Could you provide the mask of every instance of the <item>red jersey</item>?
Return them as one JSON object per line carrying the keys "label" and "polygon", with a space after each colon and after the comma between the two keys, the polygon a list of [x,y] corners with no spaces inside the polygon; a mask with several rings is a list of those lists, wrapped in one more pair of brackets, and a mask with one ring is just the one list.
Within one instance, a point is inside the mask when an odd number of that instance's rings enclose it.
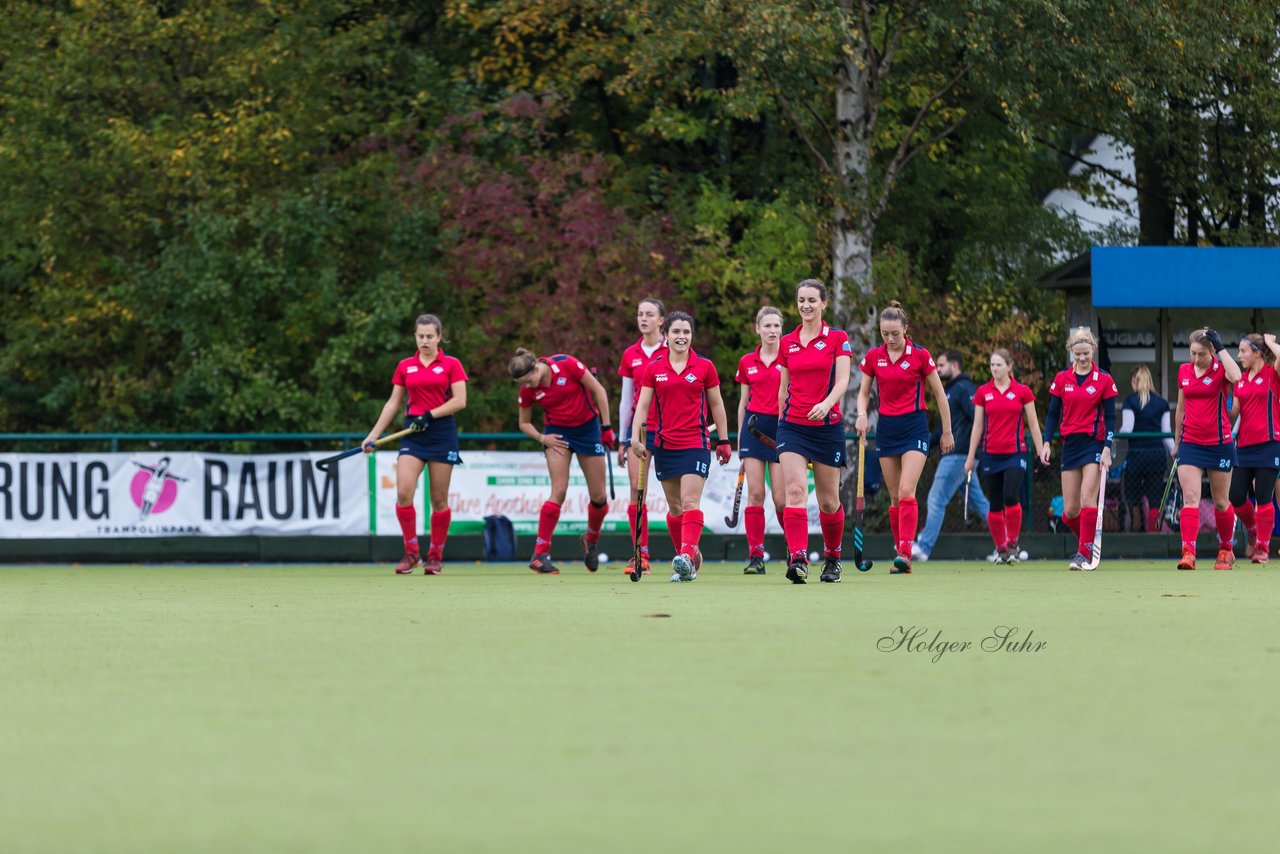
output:
{"label": "red jersey", "polygon": [[875,378],[879,395],[879,414],[889,416],[903,415],[925,410],[925,391],[926,377],[936,371],[936,365],[929,352],[908,340],[896,362],[890,355],[886,346],[882,345],[868,351],[859,366],[861,372],[865,375]]}
{"label": "red jersey", "polygon": [[706,391],[720,385],[717,372],[712,362],[690,350],[684,370],[677,375],[670,362],[670,350],[663,348],[648,362],[641,378],[642,387],[654,389],[646,426],[654,435],[654,447],[667,450],[709,448]]}
{"label": "red jersey", "polygon": [[467,380],[467,376],[459,360],[445,354],[443,350],[438,350],[436,358],[425,365],[418,354],[403,360],[397,365],[392,381],[394,385],[405,387],[408,393],[406,414],[410,416],[421,415],[441,405],[452,397],[451,386],[454,382]]}
{"label": "red jersey", "polygon": [[735,377],[735,381],[748,386],[746,408],[746,412],[774,416],[778,414],[779,388],[781,376],[781,363],[776,355],[772,363],[765,363],[761,357],[761,349],[757,348],[741,357]]}
{"label": "red jersey", "polygon": [[[852,352],[847,334],[824,323],[819,334],[806,345],[801,344],[802,325],[780,339],[777,364],[788,371],[788,387],[781,417],[788,422],[809,425],[815,425],[807,417],[810,410],[828,396],[834,385],[836,374],[836,359],[842,356],[851,358]],[[827,425],[841,423],[839,401],[835,402],[822,424]]]}
{"label": "red jersey", "polygon": [[[655,349],[651,352],[646,352],[644,348],[644,339],[642,338],[625,350],[622,356],[618,370],[620,376],[633,379],[633,387],[630,412],[634,413],[641,387],[640,378],[644,371],[644,367],[658,351],[667,347],[665,340],[661,340]],[[631,434],[632,424],[621,425],[622,435],[629,438]]]}
{"label": "red jersey", "polygon": [[531,408],[536,404],[544,408],[544,424],[556,425],[566,427],[577,427],[596,417],[598,413],[589,391],[581,381],[588,368],[575,357],[565,354],[559,354],[537,360],[549,365],[551,378],[548,386],[520,386],[518,402],[521,408]]}
{"label": "red jersey", "polygon": [[1056,431],[1064,437],[1079,434],[1091,436],[1094,440],[1107,440],[1108,427],[1105,423],[1103,401],[1118,396],[1118,390],[1112,377],[1093,363],[1083,382],[1078,381],[1074,366],[1069,367],[1056,375],[1050,386],[1049,393],[1062,401],[1061,422]]}
{"label": "red jersey", "polygon": [[1024,412],[1025,404],[1034,402],[1034,393],[1029,387],[1011,378],[1009,387],[1002,393],[992,380],[977,388],[973,400],[974,406],[984,408],[984,421],[980,447],[983,452],[990,454],[1026,453],[1027,449]]}
{"label": "red jersey", "polygon": [[1183,415],[1181,440],[1200,445],[1216,445],[1226,443],[1232,440],[1227,408],[1227,398],[1230,387],[1226,380],[1224,366],[1215,359],[1211,367],[1203,376],[1197,377],[1192,363],[1181,364],[1178,373],[1178,385],[1183,397]]}
{"label": "red jersey", "polygon": [[1240,405],[1240,429],[1236,441],[1242,446],[1246,446],[1280,440],[1280,377],[1272,366],[1264,366],[1251,381],[1246,372],[1235,386],[1234,394]]}

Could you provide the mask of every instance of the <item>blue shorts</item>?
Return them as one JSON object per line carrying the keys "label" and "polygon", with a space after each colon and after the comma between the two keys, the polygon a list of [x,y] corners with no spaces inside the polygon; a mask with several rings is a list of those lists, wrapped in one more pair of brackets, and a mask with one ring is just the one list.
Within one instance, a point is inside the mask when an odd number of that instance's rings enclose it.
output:
{"label": "blue shorts", "polygon": [[[739,459],[754,458],[768,463],[778,462],[778,454],[776,450],[767,447],[749,433],[744,422],[739,435]],[[746,414],[748,423],[753,419],[758,430],[766,436],[776,439],[778,424],[778,416],[753,413],[747,410]]]}
{"label": "blue shorts", "polygon": [[1097,439],[1088,434],[1070,434],[1063,437],[1060,467],[1063,472],[1081,468],[1087,465],[1100,464],[1102,451],[1106,448],[1106,442],[1101,439]]}
{"label": "blue shorts", "polygon": [[1027,466],[1027,458],[1025,453],[993,454],[982,452],[980,456],[979,472],[981,476],[987,476],[1003,472],[1010,469],[1020,469],[1025,470]]}
{"label": "blue shorts", "polygon": [[806,426],[783,420],[779,422],[776,434],[779,455],[784,452],[796,453],[813,463],[838,468],[843,466],[846,458],[845,449],[846,440],[843,425],[839,423],[824,425]]}
{"label": "blue shorts", "polygon": [[704,478],[708,477],[711,455],[710,450],[705,448],[681,449],[665,449],[655,448],[653,442],[653,433],[649,432],[646,446],[652,455],[654,472],[657,480],[662,481],[679,478],[687,474],[695,474]]}
{"label": "blue shorts", "polygon": [[544,423],[543,434],[556,434],[569,444],[571,452],[583,457],[604,456],[606,452],[601,440],[601,425],[598,417],[594,417],[575,427],[565,427]]}
{"label": "blue shorts", "polygon": [[1237,450],[1237,465],[1246,468],[1280,469],[1280,441],[1271,441],[1243,446],[1239,446]]}
{"label": "blue shorts", "polygon": [[[410,434],[401,440],[399,455],[409,455],[425,461],[444,462],[453,465],[462,464],[456,421],[452,415],[432,421],[427,429]],[[405,420],[405,427],[410,426],[410,420]]]}
{"label": "blue shorts", "polygon": [[1176,457],[1178,466],[1188,465],[1194,466],[1210,471],[1229,471],[1238,463],[1235,442],[1209,445],[1194,444],[1183,440],[1177,447]]}
{"label": "blue shorts", "polygon": [[917,451],[928,456],[930,436],[926,412],[922,411],[900,415],[880,415],[876,429],[876,449],[881,458],[901,455],[909,451]]}

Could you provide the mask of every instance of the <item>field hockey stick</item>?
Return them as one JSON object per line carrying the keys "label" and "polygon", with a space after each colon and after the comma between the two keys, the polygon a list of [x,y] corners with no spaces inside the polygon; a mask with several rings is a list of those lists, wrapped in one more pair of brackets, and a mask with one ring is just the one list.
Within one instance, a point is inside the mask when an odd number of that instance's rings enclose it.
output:
{"label": "field hockey stick", "polygon": [[[328,472],[334,463],[346,458],[362,453],[365,449],[362,444],[314,462],[315,468],[323,472]],[[410,427],[383,437],[371,443],[376,449],[403,438],[412,433],[420,431],[422,428],[416,425]]]}
{"label": "field hockey stick", "polygon": [[777,449],[777,444],[774,438],[766,435],[756,426],[754,417],[748,421],[747,429],[749,434],[767,448],[776,451]]}
{"label": "field hockey stick", "polygon": [[963,518],[966,525],[969,521],[969,502],[970,490],[972,471],[967,471],[966,475],[963,506]]}
{"label": "field hockey stick", "polygon": [[1098,511],[1090,560],[1081,568],[1086,571],[1094,571],[1100,563],[1104,513],[1105,507],[1105,497],[1107,476],[1109,469],[1103,466],[1099,466],[1100,481],[1097,510]]}
{"label": "field hockey stick", "polygon": [[612,453],[606,447],[607,467],[609,488],[610,500],[616,500],[616,496],[614,484],[614,466]]}
{"label": "field hockey stick", "polygon": [[858,446],[858,463],[856,473],[856,492],[853,537],[855,566],[860,571],[866,572],[872,568],[873,562],[869,559],[864,559],[864,534],[863,529],[864,521],[865,499],[864,493],[865,483],[864,471],[865,455],[865,435],[860,435]]}
{"label": "field hockey stick", "polygon": [[636,505],[636,517],[634,547],[634,561],[633,570],[629,575],[631,582],[639,582],[643,571],[641,545],[641,532],[645,517],[645,489],[647,477],[648,457],[644,456],[639,463]]}
{"label": "field hockey stick", "polygon": [[736,528],[739,520],[739,514],[745,475],[745,469],[740,462],[740,467],[737,477],[733,504],[731,514],[725,517],[724,521],[727,527]]}
{"label": "field hockey stick", "polygon": [[1177,467],[1177,461],[1175,456],[1169,472],[1167,476],[1165,485],[1159,507],[1159,518],[1163,520],[1165,511],[1175,478]]}

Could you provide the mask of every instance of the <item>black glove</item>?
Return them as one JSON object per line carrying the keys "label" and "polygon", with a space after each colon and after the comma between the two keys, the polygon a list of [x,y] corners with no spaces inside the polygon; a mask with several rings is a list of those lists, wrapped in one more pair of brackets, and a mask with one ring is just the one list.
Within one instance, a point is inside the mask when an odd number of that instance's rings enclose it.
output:
{"label": "black glove", "polygon": [[419,430],[426,430],[435,417],[428,411],[421,414],[410,418],[410,423]]}
{"label": "black glove", "polygon": [[1206,337],[1212,346],[1215,353],[1223,351],[1225,347],[1224,343],[1219,333],[1215,330],[1207,327],[1204,331]]}

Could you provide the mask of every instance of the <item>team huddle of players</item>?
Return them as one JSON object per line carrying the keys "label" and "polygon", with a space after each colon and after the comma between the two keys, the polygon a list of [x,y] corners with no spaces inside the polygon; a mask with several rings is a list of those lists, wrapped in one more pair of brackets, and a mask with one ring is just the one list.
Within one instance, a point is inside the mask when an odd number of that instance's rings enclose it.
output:
{"label": "team huddle of players", "polygon": [[[667,500],[667,528],[675,551],[671,581],[694,581],[701,565],[702,493],[713,460],[727,464],[734,453],[717,367],[693,348],[695,319],[648,297],[637,306],[638,340],[623,352],[618,372],[623,380],[615,435],[606,390],[583,363],[568,353],[541,357],[521,348],[507,366],[518,387],[519,428],[544,448],[552,490],[541,508],[531,570],[541,574],[559,573],[550,550],[575,455],[586,480],[590,502],[586,530],[579,539],[586,569],[598,570],[600,533],[606,513],[606,454],[616,449],[631,481],[628,518],[637,549],[627,571],[649,572],[648,510],[642,500],[642,473],[652,468]],[[841,408],[852,374],[853,351],[847,334],[823,321],[829,291],[819,280],[805,279],[794,288],[799,325],[785,334],[783,311],[767,305],[755,314],[760,345],[739,360],[738,449],[748,499],[743,514],[749,553],[745,574],[766,574],[764,543],[766,485],[786,538],[788,581],[803,585],[809,576],[807,504],[811,471],[823,543],[821,582],[840,582],[845,516],[839,492],[847,445]],[[1209,479],[1220,542],[1214,568],[1229,569],[1235,561],[1232,539],[1237,516],[1248,531],[1247,557],[1266,564],[1274,521],[1273,496],[1280,457],[1280,347],[1274,335],[1247,335],[1233,359],[1216,331],[1205,328],[1190,335],[1190,361],[1179,368],[1175,433],[1177,473],[1183,496],[1181,569],[1194,569],[1202,475]],[[1059,436],[1064,519],[1079,541],[1069,569],[1093,569],[1099,492],[1114,449],[1116,384],[1094,361],[1098,341],[1087,327],[1079,327],[1066,340],[1072,363],[1054,377],[1042,436],[1031,389],[1014,378],[1011,353],[999,348],[990,355],[991,378],[974,395],[975,416],[965,470],[977,469],[992,503],[988,521],[1000,563],[1017,562],[1022,521],[1021,492],[1030,446],[1044,465],[1050,463],[1050,443]],[[452,466],[461,461],[454,414],[466,406],[466,374],[459,360],[440,351],[441,322],[427,313],[415,321],[416,353],[396,366],[391,394],[364,443],[367,451],[398,416],[416,430],[404,439],[397,462],[397,514],[406,547],[395,572],[439,574],[449,526],[448,490]],[[879,314],[880,343],[860,359],[855,429],[861,442],[867,434],[873,382],[877,393],[876,449],[890,502],[889,519],[895,550],[891,574],[909,574],[918,522],[917,486],[930,449],[926,389],[938,404],[943,454],[953,450],[950,409],[931,354],[910,339],[907,312],[895,300]],[[423,561],[412,496],[425,466],[430,486],[430,542]],[[533,407],[544,410],[541,430],[532,422]]]}

